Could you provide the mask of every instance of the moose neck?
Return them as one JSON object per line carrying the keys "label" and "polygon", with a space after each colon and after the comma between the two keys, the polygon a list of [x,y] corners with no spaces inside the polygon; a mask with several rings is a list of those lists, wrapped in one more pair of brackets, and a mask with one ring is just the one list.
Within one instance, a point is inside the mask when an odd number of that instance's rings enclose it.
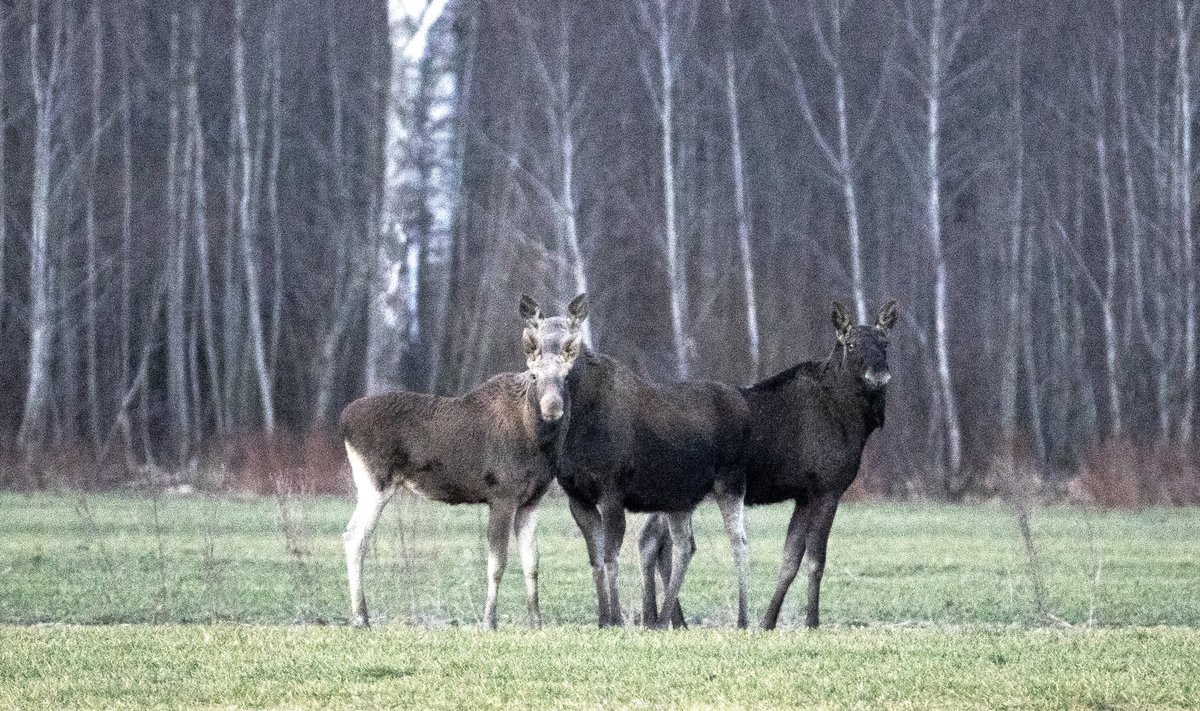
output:
{"label": "moose neck", "polygon": [[837,399],[845,405],[842,409],[844,416],[854,417],[857,412],[863,419],[865,437],[869,436],[875,429],[883,427],[885,420],[886,388],[869,388],[865,385],[861,376],[849,372],[845,366],[843,345],[837,344],[823,367],[822,378],[831,392],[837,393]]}
{"label": "moose neck", "polygon": [[607,365],[602,356],[585,344],[572,365],[566,379],[565,394],[586,408],[591,406],[587,404],[589,393],[595,392],[597,379],[601,376],[603,370]]}

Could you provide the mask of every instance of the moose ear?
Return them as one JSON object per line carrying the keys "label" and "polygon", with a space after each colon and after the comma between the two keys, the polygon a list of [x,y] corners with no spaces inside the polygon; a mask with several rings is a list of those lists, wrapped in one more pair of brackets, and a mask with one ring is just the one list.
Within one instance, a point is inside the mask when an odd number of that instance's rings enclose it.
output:
{"label": "moose ear", "polygon": [[849,332],[853,326],[853,322],[850,314],[844,306],[839,301],[834,301],[832,305],[832,321],[839,339]]}
{"label": "moose ear", "polygon": [[875,326],[886,331],[891,329],[897,320],[899,315],[897,302],[894,300],[889,300],[879,311]]}
{"label": "moose ear", "polygon": [[522,294],[520,301],[519,308],[521,317],[530,327],[536,327],[541,315],[540,308],[536,301],[527,295]]}
{"label": "moose ear", "polygon": [[567,339],[564,343],[562,348],[564,356],[568,362],[572,361],[579,355],[580,349],[580,337],[578,334]]}
{"label": "moose ear", "polygon": [[531,357],[537,353],[539,349],[538,341],[535,334],[528,327],[522,331],[522,343],[524,352],[527,357]]}
{"label": "moose ear", "polygon": [[578,327],[586,318],[588,314],[588,308],[587,297],[585,293],[580,293],[569,303],[568,307],[569,323],[572,328]]}

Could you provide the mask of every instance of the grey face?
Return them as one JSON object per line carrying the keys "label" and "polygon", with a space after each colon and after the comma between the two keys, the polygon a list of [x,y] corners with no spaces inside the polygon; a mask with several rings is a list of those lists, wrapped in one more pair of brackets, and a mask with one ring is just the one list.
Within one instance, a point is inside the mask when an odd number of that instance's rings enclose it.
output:
{"label": "grey face", "polygon": [[898,316],[898,308],[895,301],[890,301],[880,311],[874,325],[853,325],[848,311],[839,302],[834,302],[833,319],[841,351],[843,365],[848,372],[860,378],[867,389],[872,390],[882,389],[891,379],[887,361],[887,332],[894,324]]}
{"label": "grey face", "polygon": [[581,295],[571,302],[568,316],[543,318],[536,302],[526,296],[522,296],[521,313],[526,325],[522,335],[523,347],[527,362],[527,373],[532,379],[541,419],[553,423],[562,418],[565,408],[565,380],[580,351],[582,336],[580,327],[586,315],[586,304]]}

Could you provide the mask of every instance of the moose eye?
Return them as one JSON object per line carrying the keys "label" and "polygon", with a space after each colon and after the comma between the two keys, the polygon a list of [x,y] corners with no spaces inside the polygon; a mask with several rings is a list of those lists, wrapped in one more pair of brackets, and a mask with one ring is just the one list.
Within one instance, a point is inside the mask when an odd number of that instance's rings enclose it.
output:
{"label": "moose eye", "polygon": [[847,350],[852,352],[853,351],[857,350],[857,344],[853,343],[851,343],[847,345]]}

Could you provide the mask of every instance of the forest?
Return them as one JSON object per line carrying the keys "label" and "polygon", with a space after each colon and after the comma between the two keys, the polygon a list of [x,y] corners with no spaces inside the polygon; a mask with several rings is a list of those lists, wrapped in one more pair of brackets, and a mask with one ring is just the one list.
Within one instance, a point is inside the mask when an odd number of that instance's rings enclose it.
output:
{"label": "forest", "polygon": [[[578,292],[590,295],[589,344],[654,379],[711,378],[742,386],[832,350],[831,301],[840,300],[865,324],[888,298],[899,300],[902,316],[891,337],[888,423],[868,448],[858,486],[869,495],[963,500],[1022,489],[1117,504],[1200,503],[1197,436],[1197,259],[1195,243],[1196,0],[631,0],[585,3],[562,0],[3,0],[0,4],[0,487],[114,486],[153,474],[180,483],[205,470],[281,461],[302,442],[330,439],[340,408],[359,395],[399,388],[457,395],[498,372],[522,368],[517,301],[524,292],[559,310]],[[313,475],[340,482],[336,447]]]}

